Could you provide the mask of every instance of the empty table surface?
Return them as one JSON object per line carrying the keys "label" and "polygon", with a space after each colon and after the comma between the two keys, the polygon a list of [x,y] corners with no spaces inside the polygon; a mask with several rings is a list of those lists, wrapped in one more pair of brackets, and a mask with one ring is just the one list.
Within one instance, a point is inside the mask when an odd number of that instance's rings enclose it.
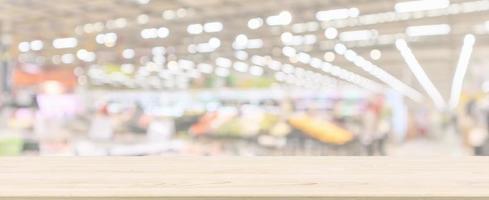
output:
{"label": "empty table surface", "polygon": [[435,157],[419,158],[385,157],[14,157],[0,159],[0,199],[138,199],[401,199],[482,199],[489,198],[489,158],[481,157],[439,158]]}

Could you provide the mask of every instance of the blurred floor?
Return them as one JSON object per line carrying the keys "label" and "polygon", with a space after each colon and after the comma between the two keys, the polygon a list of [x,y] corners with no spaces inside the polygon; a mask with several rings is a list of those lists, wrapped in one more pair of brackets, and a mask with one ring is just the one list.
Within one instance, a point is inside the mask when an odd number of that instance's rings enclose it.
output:
{"label": "blurred floor", "polygon": [[389,145],[388,150],[388,155],[393,156],[468,156],[472,155],[472,150],[463,144],[462,140],[459,135],[452,133],[448,133],[438,138],[429,138],[427,137],[411,139],[402,144],[393,144]]}

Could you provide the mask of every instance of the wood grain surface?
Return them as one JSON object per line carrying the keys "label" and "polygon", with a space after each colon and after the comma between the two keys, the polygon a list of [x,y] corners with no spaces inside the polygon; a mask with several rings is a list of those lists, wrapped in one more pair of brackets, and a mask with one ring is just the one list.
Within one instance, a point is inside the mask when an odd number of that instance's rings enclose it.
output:
{"label": "wood grain surface", "polygon": [[0,159],[0,199],[28,200],[33,199],[145,199],[290,199],[489,199],[489,157],[437,158],[357,157],[13,157]]}

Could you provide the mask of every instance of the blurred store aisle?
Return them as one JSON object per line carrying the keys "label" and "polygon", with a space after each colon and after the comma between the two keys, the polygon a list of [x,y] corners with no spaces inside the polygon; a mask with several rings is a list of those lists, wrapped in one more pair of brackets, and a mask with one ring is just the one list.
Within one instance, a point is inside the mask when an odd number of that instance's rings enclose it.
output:
{"label": "blurred store aisle", "polygon": [[463,144],[462,140],[458,134],[448,133],[438,138],[427,138],[427,137],[411,139],[402,144],[390,144],[388,148],[388,155],[393,156],[468,156],[472,155],[472,150]]}

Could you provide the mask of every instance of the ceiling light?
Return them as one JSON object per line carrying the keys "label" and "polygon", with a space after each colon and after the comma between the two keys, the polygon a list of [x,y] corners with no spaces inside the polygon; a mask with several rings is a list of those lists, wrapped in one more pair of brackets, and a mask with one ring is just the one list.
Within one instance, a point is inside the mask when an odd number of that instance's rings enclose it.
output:
{"label": "ceiling light", "polygon": [[53,47],[57,49],[72,48],[76,47],[78,44],[78,40],[76,38],[70,37],[68,38],[62,38],[54,39],[52,43]]}
{"label": "ceiling light", "polygon": [[226,77],[230,75],[230,72],[228,68],[219,67],[215,69],[215,74],[218,76],[222,77]]}
{"label": "ceiling light", "polygon": [[342,55],[347,51],[347,47],[343,44],[339,43],[335,45],[334,50],[337,54]]}
{"label": "ceiling light", "polygon": [[153,47],[151,51],[154,57],[155,56],[160,55],[164,55],[166,53],[166,49],[163,47]]}
{"label": "ceiling light", "polygon": [[450,5],[450,1],[448,0],[418,0],[414,1],[400,2],[395,4],[395,11],[399,13],[408,12],[421,11],[428,10],[441,9],[446,8]]}
{"label": "ceiling light", "polygon": [[73,54],[63,54],[61,57],[61,61],[65,64],[69,64],[73,63],[75,58]]}
{"label": "ceiling light", "polygon": [[176,12],[176,16],[180,18],[185,17],[187,14],[187,10],[183,8],[179,8]]}
{"label": "ceiling light", "polygon": [[251,57],[251,62],[256,65],[263,66],[265,66],[267,61],[267,59],[266,58],[262,56],[255,55]]}
{"label": "ceiling light", "polygon": [[266,22],[267,24],[271,26],[286,25],[290,24],[292,20],[292,16],[290,12],[286,11],[282,11],[277,15],[267,17]]}
{"label": "ceiling light", "polygon": [[224,67],[228,68],[231,67],[232,63],[233,62],[229,59],[222,57],[218,57],[215,61],[216,65],[220,67]]}
{"label": "ceiling light", "polygon": [[236,51],[234,54],[236,58],[240,60],[244,60],[248,59],[248,53],[245,51]]}
{"label": "ceiling light", "polygon": [[171,20],[176,18],[176,14],[175,11],[171,10],[167,10],[163,12],[162,17],[167,20]]}
{"label": "ceiling light", "polygon": [[154,28],[151,28],[147,29],[143,29],[140,33],[141,37],[144,39],[150,39],[157,38],[158,36],[158,29]]}
{"label": "ceiling light", "polygon": [[404,39],[398,39],[396,42],[396,46],[399,50],[402,56],[410,69],[415,76],[418,81],[433,101],[435,106],[440,109],[443,109],[446,105],[445,101],[440,93],[436,88],[419,63]]}
{"label": "ceiling light", "polygon": [[179,66],[183,69],[190,70],[194,69],[195,65],[195,63],[193,61],[184,59],[179,59],[178,62]]}
{"label": "ceiling light", "polygon": [[147,24],[149,21],[149,16],[145,14],[142,14],[138,16],[137,19],[137,23],[140,24]]}
{"label": "ceiling light", "polygon": [[380,59],[382,55],[381,51],[377,49],[374,49],[370,51],[370,58],[374,60],[378,60]]}
{"label": "ceiling light", "polygon": [[465,75],[468,67],[470,58],[472,54],[473,49],[475,42],[475,36],[471,34],[467,34],[464,38],[463,46],[462,47],[459,58],[456,70],[453,79],[450,98],[449,102],[450,108],[454,109],[458,105],[461,93]]}
{"label": "ceiling light", "polygon": [[270,59],[267,64],[267,66],[271,69],[276,71],[280,70],[282,64],[278,61],[272,60]]}
{"label": "ceiling light", "polygon": [[281,39],[282,43],[287,44],[291,43],[293,41],[293,37],[294,37],[292,33],[288,32],[285,32],[281,34]]}
{"label": "ceiling light", "polygon": [[375,38],[376,36],[377,38],[378,32],[375,30],[357,30],[359,31],[354,31],[342,32],[339,37],[341,41],[353,41],[370,40]]}
{"label": "ceiling light", "polygon": [[247,48],[250,49],[255,49],[262,48],[263,46],[263,40],[261,39],[249,39],[248,41]]}
{"label": "ceiling light", "polygon": [[326,52],[323,57],[325,61],[329,62],[333,62],[335,59],[335,54],[332,52]]}
{"label": "ceiling light", "polygon": [[247,64],[243,62],[236,62],[233,65],[233,67],[236,71],[241,72],[246,72],[248,69],[248,64]]}
{"label": "ceiling light", "polygon": [[249,70],[249,73],[254,76],[262,76],[264,72],[264,69],[262,67],[258,66],[251,66]]}
{"label": "ceiling light", "polygon": [[248,23],[248,27],[253,30],[260,28],[263,24],[263,19],[261,18],[253,18],[249,20]]}
{"label": "ceiling light", "polygon": [[43,42],[40,40],[33,40],[35,41],[31,41],[30,44],[30,49],[34,51],[38,51],[42,49],[43,49]]}
{"label": "ceiling light", "polygon": [[445,35],[450,33],[451,29],[450,25],[446,24],[439,24],[437,25],[429,25],[417,26],[413,26],[407,27],[406,32],[407,35],[411,37],[425,36],[440,35]]}
{"label": "ceiling light", "polygon": [[90,52],[85,49],[81,49],[76,52],[76,57],[80,60],[86,62],[91,62],[95,61],[96,57],[96,56],[94,52]]}
{"label": "ceiling light", "polygon": [[215,32],[219,32],[223,30],[223,24],[220,22],[208,22],[210,23],[205,23],[203,27],[204,31],[210,33]]}
{"label": "ceiling light", "polygon": [[131,59],[134,58],[135,54],[135,51],[132,49],[124,49],[122,53],[123,58],[127,59]]}
{"label": "ceiling light", "polygon": [[312,57],[308,54],[303,52],[299,53],[298,52],[297,57],[298,61],[304,64],[308,64],[310,62],[311,58]]}
{"label": "ceiling light", "polygon": [[322,21],[327,21],[341,19],[345,19],[351,17],[358,17],[359,15],[359,9],[357,8],[351,8],[347,9],[338,9],[322,11],[317,12],[316,15],[315,14],[317,20]]}
{"label": "ceiling light", "polygon": [[221,43],[221,41],[217,38],[215,37],[213,37],[209,39],[208,43],[211,48],[215,49],[219,47],[220,47]]}
{"label": "ceiling light", "polygon": [[28,52],[30,50],[30,46],[29,42],[22,42],[18,44],[18,48],[20,52]]}
{"label": "ceiling light", "polygon": [[330,28],[327,28],[324,32],[325,37],[328,39],[334,39],[336,38],[338,34],[338,30],[337,29],[333,27],[328,27]]}
{"label": "ceiling light", "polygon": [[188,26],[187,27],[187,32],[190,34],[201,34],[203,31],[203,26],[200,24],[192,24]]}
{"label": "ceiling light", "polygon": [[162,27],[157,30],[157,34],[159,38],[164,38],[168,37],[170,33],[169,29],[165,27]]}
{"label": "ceiling light", "polygon": [[288,57],[292,57],[296,55],[296,50],[294,48],[286,46],[287,47],[283,47],[282,50],[283,55],[287,56]]}
{"label": "ceiling light", "polygon": [[138,3],[142,5],[148,4],[151,0],[137,0]]}
{"label": "ceiling light", "polygon": [[[383,82],[401,94],[406,96],[410,98],[415,101],[419,102],[422,98],[422,96],[419,92],[412,88],[407,85],[384,70],[380,67],[363,58],[363,57],[359,55],[351,49],[347,49],[344,54],[344,57],[349,61],[370,74]],[[373,52],[376,54],[374,49]],[[373,56],[379,56],[375,55]]]}
{"label": "ceiling light", "polygon": [[233,48],[238,49],[245,49],[247,45],[248,41],[248,39],[246,35],[242,34],[241,34],[237,36],[236,37],[233,44]]}

